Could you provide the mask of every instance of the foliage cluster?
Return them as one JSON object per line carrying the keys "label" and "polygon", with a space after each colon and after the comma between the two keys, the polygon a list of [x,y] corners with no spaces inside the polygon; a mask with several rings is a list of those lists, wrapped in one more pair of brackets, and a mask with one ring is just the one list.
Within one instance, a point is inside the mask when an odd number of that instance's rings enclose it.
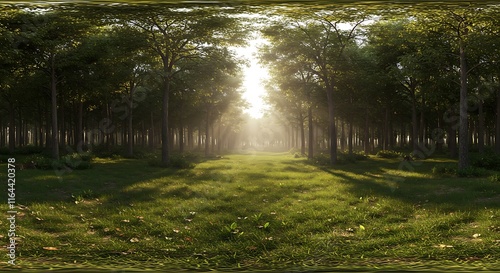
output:
{"label": "foliage cluster", "polygon": [[447,164],[443,165],[437,165],[432,168],[432,173],[435,175],[441,175],[461,177],[466,177],[470,178],[479,177],[484,177],[487,175],[487,171],[483,168],[472,166],[459,170],[457,165],[455,164]]}
{"label": "foliage cluster", "polygon": [[[352,152],[354,153],[350,154],[347,152],[340,152],[338,153],[337,154],[337,164],[341,164],[355,163],[358,161],[362,161],[368,159],[369,157],[362,152]],[[330,157],[328,153],[321,152],[313,157],[313,162],[315,165],[322,166],[327,166],[331,165]]]}
{"label": "foliage cluster", "polygon": [[148,163],[150,166],[159,167],[170,167],[176,169],[187,169],[194,168],[195,164],[199,162],[200,162],[200,157],[198,154],[192,153],[175,153],[171,155],[169,164],[167,164],[163,163],[159,157],[160,156],[154,156],[148,159]]}
{"label": "foliage cluster", "polygon": [[475,167],[482,168],[490,170],[493,170],[500,171],[500,155],[496,154],[492,152],[488,152],[481,155],[482,154],[476,154],[472,155],[471,160],[471,165]]}
{"label": "foliage cluster", "polygon": [[23,164],[25,166],[28,168],[33,168],[45,170],[59,169],[63,169],[82,170],[91,168],[91,163],[94,157],[94,155],[88,152],[82,153],[73,153],[62,156],[59,160],[56,160],[44,155],[40,154],[34,154],[29,156],[24,159]]}
{"label": "foliage cluster", "polygon": [[397,151],[391,150],[382,150],[378,152],[377,151],[376,157],[389,159],[394,158],[399,158],[403,156],[403,153]]}

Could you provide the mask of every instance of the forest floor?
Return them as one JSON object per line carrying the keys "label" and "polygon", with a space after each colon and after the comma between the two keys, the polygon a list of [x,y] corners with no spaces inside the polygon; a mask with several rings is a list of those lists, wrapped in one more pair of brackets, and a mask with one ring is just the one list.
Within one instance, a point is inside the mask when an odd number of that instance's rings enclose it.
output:
{"label": "forest floor", "polygon": [[[146,160],[120,159],[95,159],[92,169],[71,171],[58,178],[54,171],[32,170],[17,170],[15,188],[18,213],[16,219],[16,268],[44,269],[53,268],[75,268],[176,270],[248,270],[333,271],[383,269],[412,270],[436,269],[456,271],[468,269],[473,271],[500,269],[500,183],[484,178],[462,178],[432,175],[432,167],[453,163],[450,159],[436,158],[413,163],[414,171],[402,170],[400,160],[375,158],[330,168],[314,166],[303,158],[295,158],[287,153],[250,153],[228,155],[221,158],[203,162],[190,169],[176,170],[149,166]],[[1,240],[7,245],[8,219],[1,220]],[[7,164],[0,164],[0,176],[7,180]],[[7,257],[3,253],[0,268],[9,268]],[[7,213],[8,206],[4,201],[0,209]]]}

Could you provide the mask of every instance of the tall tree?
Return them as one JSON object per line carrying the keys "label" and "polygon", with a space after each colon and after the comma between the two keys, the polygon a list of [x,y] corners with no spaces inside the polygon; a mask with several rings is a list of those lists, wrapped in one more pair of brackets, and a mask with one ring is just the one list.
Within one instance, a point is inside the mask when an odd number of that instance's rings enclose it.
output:
{"label": "tall tree", "polygon": [[220,45],[229,40],[234,41],[235,33],[240,34],[238,30],[238,23],[236,19],[215,11],[208,8],[184,8],[156,7],[153,9],[148,9],[141,12],[134,11],[133,13],[129,14],[125,24],[132,24],[139,28],[147,34],[147,38],[152,50],[159,56],[162,66],[162,130],[161,134],[162,144],[162,163],[169,164],[169,120],[168,116],[169,110],[169,100],[172,81],[184,68],[178,65],[184,60],[189,59],[196,59],[202,57],[203,50],[207,47]]}

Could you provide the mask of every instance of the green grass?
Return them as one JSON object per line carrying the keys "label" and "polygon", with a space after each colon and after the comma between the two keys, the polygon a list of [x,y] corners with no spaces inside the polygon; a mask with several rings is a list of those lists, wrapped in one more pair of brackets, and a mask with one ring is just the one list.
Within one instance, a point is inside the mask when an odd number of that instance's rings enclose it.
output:
{"label": "green grass", "polygon": [[[76,267],[81,268],[113,267],[124,268],[280,269],[369,268],[469,267],[474,269],[499,268],[500,248],[500,182],[487,178],[462,178],[432,175],[432,168],[451,163],[445,159],[428,159],[415,166],[413,171],[400,170],[400,160],[375,158],[333,168],[317,167],[302,158],[295,158],[289,154],[255,153],[244,155],[228,155],[221,159],[205,161],[190,169],[176,170],[149,166],[147,160],[119,159],[96,159],[91,169],[66,173],[59,179],[53,171],[31,170],[17,171],[16,198],[21,207],[17,218],[18,248],[18,266],[22,268]],[[6,164],[0,164],[0,175],[6,180]],[[1,204],[0,208],[7,212],[7,204]],[[5,245],[8,239],[6,233],[2,239]],[[8,224],[1,219],[4,228]]]}

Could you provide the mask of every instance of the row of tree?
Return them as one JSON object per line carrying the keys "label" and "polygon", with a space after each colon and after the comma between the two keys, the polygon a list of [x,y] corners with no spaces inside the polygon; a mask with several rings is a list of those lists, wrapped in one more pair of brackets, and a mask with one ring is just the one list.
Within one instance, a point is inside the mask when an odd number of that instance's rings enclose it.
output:
{"label": "row of tree", "polygon": [[180,150],[195,143],[195,132],[198,136],[197,144],[206,143],[206,153],[210,143],[216,141],[210,129],[217,120],[219,130],[233,131],[238,125],[242,102],[239,89],[241,82],[241,62],[228,47],[242,43],[247,36],[240,30],[238,21],[225,13],[216,12],[211,8],[189,8],[162,6],[122,7],[118,13],[107,6],[58,6],[28,7],[12,6],[2,10],[0,17],[1,69],[0,76],[1,146],[8,142],[11,152],[18,146],[29,144],[50,148],[53,159],[60,156],[59,147],[67,147],[65,152],[86,150],[91,145],[126,145],[128,155],[132,156],[134,144],[139,143],[162,147],[162,161],[167,164],[174,137]]}
{"label": "row of tree", "polygon": [[[471,4],[464,6],[429,6],[387,5],[373,9],[366,5],[296,6],[235,6],[123,5],[119,6],[87,5],[6,6],[0,13],[0,146],[8,145],[10,150],[29,144],[50,148],[53,157],[58,158],[62,146],[68,151],[81,151],[93,145],[125,145],[129,156],[134,154],[134,145],[161,146],[163,163],[168,164],[170,151],[176,146],[181,152],[186,148],[203,147],[207,154],[215,148],[229,149],[242,145],[294,146],[300,140],[301,150],[312,158],[315,146],[328,147],[332,164],[336,162],[339,147],[352,153],[357,143],[363,145],[366,153],[371,152],[376,142],[383,150],[409,144],[414,151],[422,153],[433,147],[442,148],[444,143],[452,156],[459,155],[460,168],[468,166],[468,152],[472,141],[481,152],[486,145],[494,145],[500,154],[500,90],[499,77],[500,9],[497,5]],[[237,58],[232,48],[242,45],[260,25],[260,33],[270,42],[260,50],[260,58],[269,68],[272,77],[268,85],[268,102],[273,106],[268,119],[286,126],[284,132],[272,127],[251,136],[252,123],[243,129],[244,138],[237,139],[236,134],[243,120],[241,95],[242,61]],[[243,16],[247,12],[258,16]]]}
{"label": "row of tree", "polygon": [[[340,143],[348,142],[348,152],[352,153],[355,128],[362,128],[365,152],[369,152],[375,139],[383,149],[392,148],[409,140],[414,153],[425,154],[432,148],[442,148],[444,140],[453,158],[459,153],[459,168],[468,167],[470,144],[473,140],[480,152],[484,152],[485,142],[496,145],[496,151],[500,154],[500,51],[500,8],[494,5],[469,5],[464,7],[442,6],[437,9],[408,7],[384,14],[342,9],[319,10],[308,15],[302,14],[281,18],[262,32],[271,42],[263,48],[261,59],[270,67],[272,78],[268,86],[269,92],[268,101],[278,109],[289,125],[300,127],[302,152],[305,152],[305,124],[308,124],[309,158],[313,156],[314,134],[313,126],[319,126],[329,133],[331,162],[336,162],[338,137],[342,138]],[[343,126],[347,126],[347,137]],[[459,147],[457,152],[457,130]]]}

